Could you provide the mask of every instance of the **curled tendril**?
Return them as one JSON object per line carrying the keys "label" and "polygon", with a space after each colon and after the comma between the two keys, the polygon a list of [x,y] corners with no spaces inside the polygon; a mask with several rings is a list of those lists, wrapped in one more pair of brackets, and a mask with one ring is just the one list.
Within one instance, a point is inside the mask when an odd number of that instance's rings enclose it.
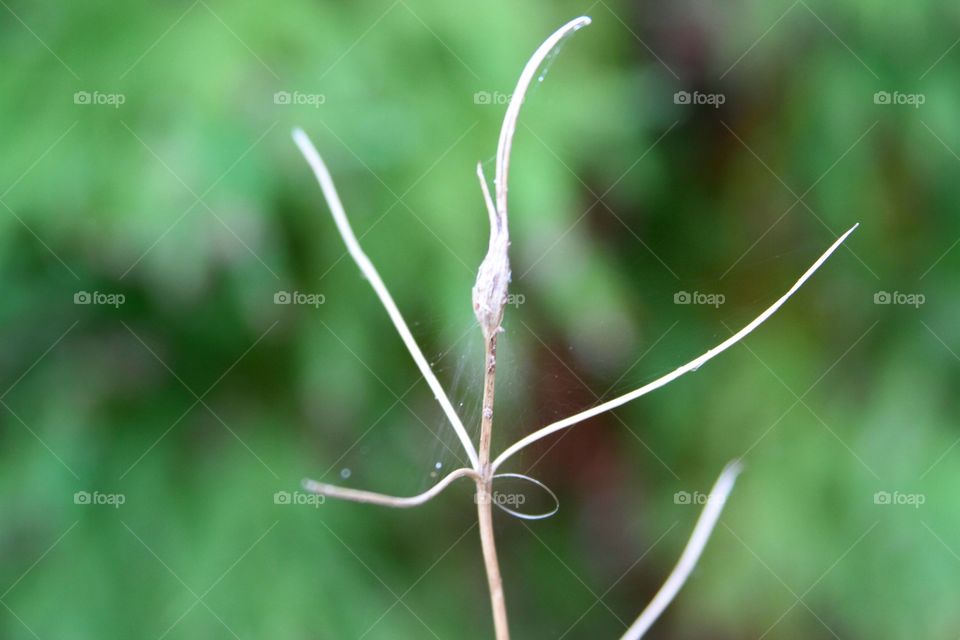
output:
{"label": "curled tendril", "polygon": [[517,518],[527,520],[540,520],[549,518],[556,514],[559,510],[560,504],[559,499],[555,493],[543,483],[530,476],[516,473],[493,474],[492,479],[495,481],[502,478],[512,478],[526,481],[538,487],[547,493],[554,502],[554,506],[552,510],[539,514],[528,514],[509,508],[498,501],[494,500],[493,504],[505,513]]}

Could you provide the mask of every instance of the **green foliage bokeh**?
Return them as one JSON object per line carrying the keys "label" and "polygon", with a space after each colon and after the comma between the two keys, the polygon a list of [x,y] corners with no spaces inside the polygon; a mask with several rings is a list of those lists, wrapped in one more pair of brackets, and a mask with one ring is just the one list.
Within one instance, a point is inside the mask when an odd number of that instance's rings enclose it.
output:
{"label": "green foliage bokeh", "polygon": [[[479,159],[490,176],[504,102],[529,54],[554,28],[585,12],[594,24],[568,41],[523,105],[511,170],[512,292],[502,346],[496,448],[550,421],[653,379],[720,342],[777,298],[839,234],[858,221],[862,227],[782,311],[735,349],[665,389],[530,450],[506,470],[531,473],[558,492],[562,510],[551,520],[527,523],[498,515],[496,527],[515,636],[615,638],[651,597],[677,557],[699,511],[676,494],[703,495],[726,461],[743,455],[746,468],[700,565],[653,635],[672,638],[957,637],[960,542],[958,396],[960,337],[956,303],[960,181],[959,9],[946,3],[823,2],[714,4],[697,2],[361,3],[89,2],[58,6],[8,0],[0,8],[0,128],[4,142],[0,160],[0,426],[0,638],[481,638],[492,634],[470,488],[465,482],[419,510],[391,511],[355,504],[277,505],[276,492],[297,492],[302,476],[399,494],[420,492],[463,454],[372,293],[345,252],[317,187],[288,134],[301,125],[326,157],[358,234],[471,428],[476,428],[481,357],[468,294],[486,245],[487,223],[473,167]],[[678,291],[723,295],[720,306],[674,304]],[[274,304],[282,291],[322,295],[320,306]],[[124,496],[121,506],[76,504],[76,492]],[[722,105],[677,103],[676,92],[723,95]],[[74,303],[79,292],[124,296],[120,305]],[[898,96],[922,96],[922,105],[897,103]]]}

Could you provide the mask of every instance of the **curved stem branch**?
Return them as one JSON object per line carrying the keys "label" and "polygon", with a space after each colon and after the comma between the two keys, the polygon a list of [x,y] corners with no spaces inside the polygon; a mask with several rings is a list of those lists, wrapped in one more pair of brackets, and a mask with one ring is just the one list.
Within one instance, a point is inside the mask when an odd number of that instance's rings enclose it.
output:
{"label": "curved stem branch", "polygon": [[371,285],[387,312],[401,338],[414,360],[422,375],[427,382],[462,444],[474,468],[478,467],[478,459],[476,451],[461,420],[415,340],[386,286],[375,267],[362,249],[350,224],[328,169],[314,146],[308,137],[300,128],[293,130],[293,139],[316,176],[335,222],[349,253]]}
{"label": "curved stem branch", "polygon": [[559,431],[573,426],[583,421],[618,407],[664,386],[688,372],[695,371],[704,364],[740,341],[776,312],[818,269],[857,227],[859,223],[852,227],[836,240],[826,251],[796,282],[787,292],[756,318],[736,333],[718,345],[695,359],[667,374],[633,391],[587,410],[546,426],[523,438],[509,447],[494,460],[492,467],[494,471],[508,459],[521,450],[539,440]]}
{"label": "curved stem branch", "polygon": [[302,485],[306,491],[327,497],[338,499],[398,508],[407,508],[422,505],[436,496],[456,480],[463,477],[469,477],[478,482],[479,476],[475,470],[468,468],[460,468],[451,472],[428,490],[418,495],[410,497],[398,497],[364,490],[354,489],[318,482],[310,479],[304,479]]}
{"label": "curved stem branch", "polygon": [[500,225],[500,219],[491,197],[486,177],[483,171],[482,165],[479,161],[476,167],[476,171],[485,203],[487,209],[491,227],[491,233],[490,244],[492,244]]}
{"label": "curved stem branch", "polygon": [[490,464],[495,377],[497,336],[500,331],[510,278],[510,271],[508,255],[509,239],[507,207],[507,180],[511,147],[519,112],[527,90],[542,63],[563,38],[591,22],[589,17],[581,17],[569,22],[556,31],[539,46],[525,65],[505,113],[498,142],[495,181],[495,202],[493,202],[480,164],[476,167],[491,225],[491,234],[487,253],[481,264],[473,291],[473,307],[485,339],[486,355],[481,428],[477,468],[479,472],[476,497],[481,540],[497,640],[509,640],[509,631],[505,599],[495,543],[492,509],[492,486],[494,465]]}
{"label": "curved stem branch", "polygon": [[623,636],[621,640],[637,640],[643,636],[675,597],[695,566],[710,536],[741,469],[740,461],[733,461],[726,466],[710,491],[706,505],[697,522],[689,540],[673,570],[652,600]]}
{"label": "curved stem branch", "polygon": [[524,68],[512,95],[505,114],[498,142],[495,179],[496,207],[501,218],[506,219],[508,175],[510,152],[520,108],[528,88],[539,68],[550,53],[564,38],[581,28],[591,24],[591,19],[586,16],[581,16],[569,22],[553,33],[548,39],[544,41],[531,57]]}

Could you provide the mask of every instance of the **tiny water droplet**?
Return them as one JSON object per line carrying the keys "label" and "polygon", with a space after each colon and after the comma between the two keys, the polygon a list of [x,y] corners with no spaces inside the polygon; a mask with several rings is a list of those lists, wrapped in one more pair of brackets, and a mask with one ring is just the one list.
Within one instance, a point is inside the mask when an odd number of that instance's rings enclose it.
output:
{"label": "tiny water droplet", "polygon": [[435,465],[435,469],[439,470],[440,469],[442,468],[442,462],[438,461]]}
{"label": "tiny water droplet", "polygon": [[352,471],[348,468],[344,468],[340,471],[340,475],[342,479],[348,479],[351,475]]}

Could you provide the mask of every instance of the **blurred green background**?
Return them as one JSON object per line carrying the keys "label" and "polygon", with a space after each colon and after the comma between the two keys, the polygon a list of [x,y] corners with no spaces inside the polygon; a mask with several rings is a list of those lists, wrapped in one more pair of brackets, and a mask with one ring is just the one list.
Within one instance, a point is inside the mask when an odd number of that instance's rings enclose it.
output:
{"label": "blurred green background", "polygon": [[[493,636],[470,487],[465,481],[422,508],[400,512],[349,503],[296,504],[301,477],[406,495],[424,490],[463,454],[367,283],[346,254],[313,178],[289,137],[293,125],[304,127],[328,162],[357,231],[471,430],[479,423],[481,340],[470,308],[470,288],[486,246],[487,222],[473,167],[480,159],[490,176],[504,104],[528,55],[557,27],[581,13],[595,22],[572,39],[524,104],[511,167],[512,293],[500,350],[495,450],[544,424],[650,381],[717,344],[779,297],[839,234],[858,221],[862,226],[787,306],[741,345],[668,387],[529,450],[502,470],[535,474],[559,495],[561,511],[548,521],[524,522],[497,512],[496,525],[513,632],[517,638],[615,638],[639,614],[675,562],[699,513],[698,502],[728,459],[743,456],[746,467],[700,564],[651,638],[950,638],[959,635],[960,548],[957,285],[960,181],[960,6],[937,2],[545,2],[288,2],[44,3],[0,1],[0,133],[0,279],[0,425],[0,638],[487,638]],[[280,292],[314,295],[318,304],[274,304]]]}

